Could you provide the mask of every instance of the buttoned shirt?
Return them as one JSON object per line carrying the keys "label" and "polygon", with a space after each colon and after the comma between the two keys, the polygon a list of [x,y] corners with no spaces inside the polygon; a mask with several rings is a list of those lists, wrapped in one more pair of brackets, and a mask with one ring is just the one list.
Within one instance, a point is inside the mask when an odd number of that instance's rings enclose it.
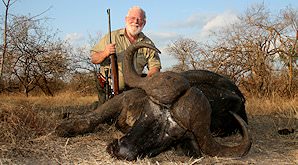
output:
{"label": "buttoned shirt", "polygon": [[[120,90],[123,90],[125,86],[123,74],[123,66],[124,52],[131,44],[129,40],[125,35],[125,29],[117,29],[119,30],[112,31],[111,34],[112,43],[116,43],[116,53],[118,65],[118,69],[119,87]],[[137,73],[141,75],[146,67],[147,65],[147,69],[154,68],[154,67],[161,68],[160,58],[159,57],[158,53],[151,49],[146,48],[142,48],[138,50],[138,51],[134,56],[134,65],[136,69]],[[110,44],[109,35],[107,34],[93,47],[91,51],[94,52],[104,51],[106,45]],[[104,76],[104,72],[105,68],[110,68],[110,58],[106,58],[100,65],[100,71]],[[138,36],[137,42],[141,42],[140,41],[148,43],[154,45],[154,43],[146,36],[141,32]]]}

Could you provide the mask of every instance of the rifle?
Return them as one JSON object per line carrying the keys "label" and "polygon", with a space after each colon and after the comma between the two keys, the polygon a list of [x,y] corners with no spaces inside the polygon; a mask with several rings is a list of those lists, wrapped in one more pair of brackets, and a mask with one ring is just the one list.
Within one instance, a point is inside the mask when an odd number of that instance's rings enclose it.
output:
{"label": "rifle", "polygon": [[[119,88],[118,71],[118,67],[116,54],[115,53],[110,55],[111,67],[111,72],[113,73],[111,73],[113,89],[114,95],[118,95],[119,93]],[[111,30],[111,26],[110,13],[110,9],[107,9],[109,25],[109,39],[110,44],[112,43]]]}

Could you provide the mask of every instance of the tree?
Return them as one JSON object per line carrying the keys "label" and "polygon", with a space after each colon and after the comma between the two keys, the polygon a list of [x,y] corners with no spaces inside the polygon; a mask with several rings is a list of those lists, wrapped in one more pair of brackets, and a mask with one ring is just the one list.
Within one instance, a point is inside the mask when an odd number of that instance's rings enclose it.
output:
{"label": "tree", "polygon": [[203,60],[203,56],[200,55],[204,52],[202,48],[199,47],[199,43],[197,41],[187,38],[179,38],[179,39],[168,45],[166,49],[167,53],[168,53],[172,56],[174,56],[177,60],[178,58],[178,64],[174,66],[174,70],[179,71],[177,72],[184,71],[191,69],[199,69],[202,63],[201,64],[201,60]]}
{"label": "tree", "polygon": [[57,79],[62,78],[67,71],[68,63],[68,53],[64,42],[56,38],[55,34],[48,34],[49,29],[44,26],[46,19],[35,19],[25,16],[20,16],[18,17],[14,17],[10,25],[10,29],[14,29],[9,32],[9,41],[10,45],[8,54],[10,54],[7,65],[8,75],[9,78],[16,78],[22,86],[24,90],[24,92],[28,97],[29,92],[33,90],[38,86],[41,91],[47,95],[53,95],[49,84]]}
{"label": "tree", "polygon": [[[91,58],[90,53],[91,47],[97,43],[99,38],[101,38],[101,34],[97,34],[96,36],[89,36],[89,40],[86,45],[74,48],[75,49],[71,51],[71,56],[72,62],[71,66],[72,76],[75,79],[82,76],[83,72],[85,77],[86,75],[86,79],[89,79],[89,74],[92,74],[93,76],[94,83],[96,87],[99,100],[100,103],[102,103],[106,100],[99,99],[104,97],[105,94],[103,89],[101,88],[98,80],[99,66],[92,63],[91,62]],[[86,82],[82,81],[81,82],[86,84]]]}
{"label": "tree", "polygon": [[10,7],[15,1],[11,3],[11,1],[10,0],[6,0],[8,1],[6,2],[3,0],[2,1],[5,7],[4,21],[3,38],[2,55],[1,59],[0,60],[0,81],[2,81],[2,77],[4,64],[7,50],[7,38],[8,26],[7,28],[8,23],[8,19],[9,9]]}
{"label": "tree", "polygon": [[281,54],[281,58],[284,59],[284,58],[289,60],[285,60],[288,65],[289,81],[289,85],[288,89],[291,93],[292,89],[293,75],[293,65],[297,65],[295,66],[297,69],[298,53],[297,47],[298,35],[298,11],[291,8],[287,8],[286,10],[282,10],[281,13],[281,19],[285,20],[284,21],[285,26],[288,26],[289,31],[296,31],[296,36],[288,39],[286,42],[282,43],[283,50],[284,49],[288,51],[283,51]]}
{"label": "tree", "polygon": [[[245,88],[251,92],[262,96],[264,95],[268,95],[276,90],[276,86],[272,80],[277,77],[276,73],[280,65],[289,66],[289,57],[291,57],[292,51],[290,51],[293,39],[289,36],[293,36],[293,28],[291,31],[292,23],[283,17],[273,16],[263,4],[254,6],[248,9],[244,16],[239,17],[240,22],[236,23],[217,34],[217,40],[213,47],[213,48],[210,60],[212,59],[214,66],[221,66],[220,70],[237,80],[243,79],[242,83]],[[289,9],[282,13],[286,13],[292,10]],[[287,84],[283,86],[290,86],[291,82]],[[279,89],[281,91],[285,90]]]}
{"label": "tree", "polygon": [[[277,16],[273,15],[265,8],[264,4],[259,4],[247,9],[246,13],[238,17],[239,21],[228,26],[214,33],[213,40],[199,45],[194,41],[187,39],[179,39],[172,44],[168,46],[168,50],[180,61],[180,68],[185,69],[195,69],[199,66],[226,75],[230,77],[250,93],[261,96],[268,95],[274,92],[284,92],[291,85],[290,81],[284,84],[278,83],[284,75],[283,70],[285,65],[288,69],[292,66],[294,70],[298,70],[297,65],[290,65],[291,64],[296,64],[297,60],[297,46],[295,38],[297,29],[297,11],[290,8],[285,9]],[[186,61],[196,59],[193,63]],[[194,63],[196,67],[192,67]]]}

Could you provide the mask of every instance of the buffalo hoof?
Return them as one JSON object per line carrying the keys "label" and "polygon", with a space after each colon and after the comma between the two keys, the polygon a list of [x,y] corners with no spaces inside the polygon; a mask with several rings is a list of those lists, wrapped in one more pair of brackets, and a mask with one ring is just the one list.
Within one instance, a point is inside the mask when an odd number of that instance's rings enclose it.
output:
{"label": "buffalo hoof", "polygon": [[62,137],[73,137],[79,135],[81,135],[87,133],[93,132],[94,128],[90,127],[90,121],[86,119],[75,119],[77,120],[71,119],[73,120],[67,120],[62,122],[61,124],[56,127],[55,132],[56,135]]}

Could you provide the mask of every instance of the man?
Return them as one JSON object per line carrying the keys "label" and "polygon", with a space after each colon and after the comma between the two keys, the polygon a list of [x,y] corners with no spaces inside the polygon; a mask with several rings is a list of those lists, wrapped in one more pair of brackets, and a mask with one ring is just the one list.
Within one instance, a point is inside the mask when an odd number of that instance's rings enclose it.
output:
{"label": "man", "polygon": [[[126,24],[125,28],[116,30],[111,32],[112,44],[110,44],[109,39],[109,34],[105,35],[91,50],[91,62],[95,64],[100,64],[100,71],[104,76],[104,71],[106,68],[110,68],[110,64],[109,57],[111,54],[116,53],[117,57],[118,65],[119,87],[120,92],[125,90],[125,85],[123,75],[123,64],[122,66],[124,52],[127,48],[129,46],[132,44],[140,41],[152,44],[154,44],[142,31],[146,23],[146,15],[144,10],[137,6],[134,6],[129,10],[125,19],[125,24]],[[146,49],[148,48],[143,48],[138,51],[134,58],[134,64],[137,72],[141,75],[146,65],[148,70],[147,76],[151,76],[156,73],[160,71],[161,67],[160,59],[158,53],[152,50]]]}

